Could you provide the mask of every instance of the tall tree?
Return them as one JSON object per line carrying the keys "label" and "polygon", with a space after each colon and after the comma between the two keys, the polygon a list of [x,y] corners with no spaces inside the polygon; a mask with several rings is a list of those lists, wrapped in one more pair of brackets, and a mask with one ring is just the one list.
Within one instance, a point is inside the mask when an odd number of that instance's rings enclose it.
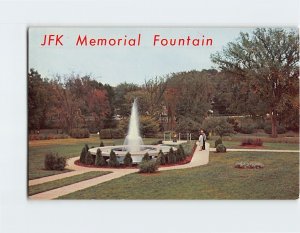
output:
{"label": "tall tree", "polygon": [[254,30],[252,34],[245,33],[241,33],[236,42],[231,42],[224,48],[222,52],[218,52],[211,57],[213,62],[219,65],[220,69],[231,73],[238,78],[238,81],[250,87],[253,94],[254,94],[264,101],[266,107],[266,113],[271,114],[272,132],[272,136],[277,138],[277,130],[278,118],[289,110],[290,103],[294,97],[298,93],[299,85],[298,79],[299,73],[299,40],[297,32],[293,30],[286,30],[278,28],[259,28]]}

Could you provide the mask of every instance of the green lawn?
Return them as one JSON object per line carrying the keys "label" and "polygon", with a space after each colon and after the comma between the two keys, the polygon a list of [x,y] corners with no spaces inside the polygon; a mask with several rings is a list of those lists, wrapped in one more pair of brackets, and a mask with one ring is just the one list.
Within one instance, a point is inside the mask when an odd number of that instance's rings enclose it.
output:
{"label": "green lawn", "polygon": [[[104,183],[60,197],[60,199],[297,199],[299,196],[299,155],[295,153],[228,152],[223,154],[215,153],[210,153],[210,161],[208,165],[190,169],[166,171],[150,175],[146,175],[135,173]],[[238,169],[233,167],[234,163],[240,161],[251,161],[262,162],[266,168],[256,170]]]}
{"label": "green lawn", "polygon": [[[268,142],[264,142],[262,147],[260,148],[262,149],[287,150],[299,150],[299,144],[295,143],[284,143]],[[241,141],[233,141],[223,140],[223,144],[228,148],[236,148],[234,149],[247,148],[245,147],[239,146],[241,145]],[[214,148],[215,142],[215,140],[207,140],[208,143],[210,143],[211,148]]]}
{"label": "green lawn", "polygon": [[61,187],[72,184],[82,181],[86,180],[105,175],[112,172],[104,171],[92,171],[90,172],[84,173],[82,174],[53,181],[48,182],[41,184],[30,186],[28,188],[28,196],[43,192]]}

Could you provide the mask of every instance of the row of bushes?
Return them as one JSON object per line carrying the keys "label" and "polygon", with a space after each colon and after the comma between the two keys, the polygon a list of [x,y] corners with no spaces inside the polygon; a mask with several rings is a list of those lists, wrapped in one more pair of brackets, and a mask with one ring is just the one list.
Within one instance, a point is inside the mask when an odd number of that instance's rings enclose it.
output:
{"label": "row of bushes", "polygon": [[241,146],[262,146],[263,144],[263,143],[262,139],[258,138],[253,138],[255,139],[250,138],[246,138],[242,140]]}
{"label": "row of bushes", "polygon": [[100,135],[99,135],[101,139],[119,139],[124,137],[125,135],[123,130],[119,129],[114,129],[111,128],[107,129],[103,129],[100,131]]}
{"label": "row of bushes", "polygon": [[68,138],[68,135],[64,134],[30,134],[29,136],[29,140],[43,140],[58,139],[63,139]]}
{"label": "row of bushes", "polygon": [[88,129],[84,128],[73,128],[75,129],[71,129],[69,134],[71,134],[69,135],[73,138],[88,138],[90,137],[90,133]]}
{"label": "row of bushes", "polygon": [[[186,159],[186,155],[182,146],[180,145],[178,149],[175,151],[171,147],[169,153],[165,154],[161,151],[160,151],[156,160],[151,159],[148,153],[143,156],[142,161],[139,166],[141,172],[153,172],[157,170],[156,166],[168,164],[173,164],[182,161]],[[96,155],[94,155],[89,152],[89,148],[87,144],[82,148],[80,157],[80,161],[82,164],[89,165],[104,166],[115,167],[119,167],[120,164],[114,151],[111,149],[110,155],[108,161],[102,156],[102,153],[100,148],[97,149]],[[123,162],[124,166],[128,166],[128,167],[132,166],[132,159],[131,155],[128,151],[124,158]]]}

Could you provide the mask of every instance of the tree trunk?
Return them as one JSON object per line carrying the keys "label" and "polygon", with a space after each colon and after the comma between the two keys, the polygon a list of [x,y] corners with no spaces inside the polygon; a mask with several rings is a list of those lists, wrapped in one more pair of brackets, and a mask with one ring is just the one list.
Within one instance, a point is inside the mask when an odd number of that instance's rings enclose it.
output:
{"label": "tree trunk", "polygon": [[271,114],[272,131],[272,135],[271,136],[275,138],[278,136],[277,131],[277,117],[276,113],[277,115],[276,111],[272,111]]}

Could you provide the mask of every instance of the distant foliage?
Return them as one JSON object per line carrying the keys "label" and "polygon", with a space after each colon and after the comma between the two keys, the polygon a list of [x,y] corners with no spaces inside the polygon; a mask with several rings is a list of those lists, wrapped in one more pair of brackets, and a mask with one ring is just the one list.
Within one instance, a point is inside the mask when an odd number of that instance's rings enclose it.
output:
{"label": "distant foliage", "polygon": [[127,152],[126,154],[123,162],[125,166],[132,166],[132,162],[133,162],[130,152]]}
{"label": "distant foliage", "polygon": [[251,138],[246,138],[248,139],[243,139],[243,142],[242,140],[241,146],[249,146],[247,145],[252,146],[252,145],[255,146],[262,146],[263,144],[263,143],[262,139],[258,138],[253,139]]}
{"label": "distant foliage", "polygon": [[101,130],[99,135],[100,137],[100,139],[119,139],[124,137],[124,131],[121,129],[113,129],[109,128],[107,129],[103,129]]}
{"label": "distant foliage", "polygon": [[234,133],[234,130],[233,125],[227,122],[227,118],[223,117],[209,117],[205,118],[202,124],[202,128],[210,132],[212,132],[220,136],[220,137]]}
{"label": "distant foliage", "polygon": [[[284,126],[278,125],[277,128],[277,132],[278,134],[282,134],[287,132],[286,128]],[[264,131],[268,134],[272,134],[272,126],[268,124],[266,126],[265,124]]]}
{"label": "distant foliage", "polygon": [[84,128],[73,128],[75,129],[71,129],[69,134],[71,134],[69,135],[73,138],[89,138],[90,134],[88,129]]}
{"label": "distant foliage", "polygon": [[111,149],[108,165],[111,167],[118,167],[120,165],[118,159],[117,161],[117,157],[114,151],[112,150]]}
{"label": "distant foliage", "polygon": [[219,144],[216,148],[216,152],[219,153],[225,153],[226,152],[226,148],[223,144]]}
{"label": "distant foliage", "polygon": [[58,153],[55,153],[51,152],[46,154],[44,162],[44,166],[46,170],[64,170],[66,165],[67,165],[67,161],[66,158],[63,157],[58,155]]}
{"label": "distant foliage", "polygon": [[154,160],[151,160],[147,161],[142,161],[139,165],[139,172],[142,173],[153,173],[157,171],[159,166],[159,164]]}

